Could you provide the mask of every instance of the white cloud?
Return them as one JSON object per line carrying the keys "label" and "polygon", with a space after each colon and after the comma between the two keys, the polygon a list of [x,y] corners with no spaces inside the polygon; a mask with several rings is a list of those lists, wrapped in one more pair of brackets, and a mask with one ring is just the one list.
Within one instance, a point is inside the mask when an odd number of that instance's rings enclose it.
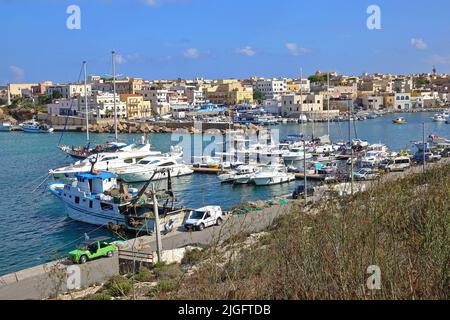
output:
{"label": "white cloud", "polygon": [[291,55],[296,56],[298,56],[309,52],[310,50],[306,48],[299,47],[296,43],[286,43],[286,45],[285,45]]}
{"label": "white cloud", "polygon": [[411,45],[415,47],[416,49],[420,50],[424,50],[428,48],[428,45],[423,39],[419,38],[412,38],[411,41]]}
{"label": "white cloud", "polygon": [[250,46],[246,46],[243,48],[239,48],[235,49],[235,53],[248,56],[249,57],[251,57],[255,55],[256,53],[254,49]]}
{"label": "white cloud", "polygon": [[445,56],[434,54],[436,55],[431,56],[431,61],[432,63],[443,64],[450,64],[450,55]]}
{"label": "white cloud", "polygon": [[11,65],[9,68],[12,73],[13,73],[15,82],[16,81],[20,81],[23,80],[25,75],[25,71],[21,68],[14,65]]}
{"label": "white cloud", "polygon": [[116,54],[115,59],[116,63],[119,64],[123,64],[127,62],[127,61],[122,55],[118,54]]}
{"label": "white cloud", "polygon": [[199,52],[197,48],[189,48],[184,52],[184,56],[189,59],[197,59],[199,56]]}

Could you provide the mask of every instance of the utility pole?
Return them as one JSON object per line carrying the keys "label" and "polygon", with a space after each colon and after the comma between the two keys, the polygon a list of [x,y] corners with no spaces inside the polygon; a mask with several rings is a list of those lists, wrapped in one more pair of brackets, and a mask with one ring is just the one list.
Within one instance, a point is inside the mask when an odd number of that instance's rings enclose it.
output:
{"label": "utility pole", "polygon": [[303,140],[303,151],[304,155],[303,156],[304,164],[303,168],[304,178],[304,194],[305,208],[307,205],[307,184],[306,167],[306,142],[304,138]]}
{"label": "utility pole", "polygon": [[153,183],[152,186],[152,190],[151,190],[153,201],[153,209],[155,217],[155,222],[156,242],[158,262],[162,261],[161,260],[161,256],[162,244],[160,232],[159,217],[158,203],[157,202],[156,191]]}
{"label": "utility pole", "polygon": [[349,140],[349,144],[351,151],[351,166],[350,170],[351,186],[351,193],[353,196],[354,190],[353,185],[354,181],[353,170],[353,148],[351,138],[351,106],[349,103],[348,118],[348,126]]}
{"label": "utility pole", "polygon": [[425,173],[426,161],[426,155],[425,155],[427,147],[425,144],[425,122],[423,122],[422,125],[422,137],[423,155],[423,173]]}
{"label": "utility pole", "polygon": [[115,52],[113,49],[112,54],[112,61],[113,81],[113,97],[114,117],[114,122],[115,134],[115,138],[116,142],[118,141],[117,124],[117,117],[116,98],[116,79],[115,60]]}
{"label": "utility pole", "polygon": [[85,103],[86,121],[86,137],[88,144],[90,139],[89,132],[89,114],[88,103],[87,84],[87,65],[86,61],[83,61],[84,73],[84,83],[85,99]]}
{"label": "utility pole", "polygon": [[330,137],[330,112],[329,114],[330,108],[330,97],[329,88],[330,84],[329,75],[329,71],[327,74],[327,132],[329,139]]}

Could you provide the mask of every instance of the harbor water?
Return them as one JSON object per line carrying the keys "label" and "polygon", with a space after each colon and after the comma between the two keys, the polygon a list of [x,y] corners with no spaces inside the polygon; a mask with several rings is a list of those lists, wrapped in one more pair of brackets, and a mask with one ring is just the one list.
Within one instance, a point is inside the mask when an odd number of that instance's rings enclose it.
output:
{"label": "harbor water", "polygon": [[[2,244],[0,248],[0,275],[43,263],[65,254],[75,246],[87,232],[90,236],[111,235],[108,230],[70,220],[66,215],[62,203],[53,196],[46,189],[47,182],[43,182],[49,169],[67,165],[72,160],[56,148],[61,138],[61,133],[45,134],[28,134],[21,132],[0,132],[0,237]],[[201,174],[195,174],[175,179],[173,186],[178,204],[193,208],[205,205],[220,205],[226,210],[245,201],[270,199],[279,196],[289,194],[301,181],[266,187],[222,185],[215,175]],[[422,122],[426,123],[426,136],[433,134],[450,138],[450,124],[432,122],[432,113],[414,113],[412,114],[390,115],[370,120],[350,122],[350,132],[352,137],[367,140],[371,143],[383,143],[395,151],[405,148],[414,149],[411,143],[422,139]],[[332,141],[341,141],[348,140],[349,122],[334,122],[329,124]],[[152,149],[168,152],[171,144],[171,134],[154,134],[149,136]],[[271,127],[279,130],[279,136],[283,137],[301,132],[302,124],[285,124]],[[61,142],[67,145],[83,145],[85,141],[85,133],[65,133]],[[328,123],[304,124],[304,131],[309,137],[314,130],[315,136],[326,135]],[[108,134],[91,134],[91,142],[100,143],[112,140],[115,136]],[[392,120],[401,115],[408,121],[406,125],[393,125]],[[124,141],[137,140],[140,136],[122,134],[119,138]]]}

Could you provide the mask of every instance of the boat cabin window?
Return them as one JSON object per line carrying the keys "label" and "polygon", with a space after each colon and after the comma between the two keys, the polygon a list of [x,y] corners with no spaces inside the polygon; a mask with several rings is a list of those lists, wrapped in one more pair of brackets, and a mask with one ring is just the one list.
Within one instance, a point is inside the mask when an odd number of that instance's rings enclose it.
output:
{"label": "boat cabin window", "polygon": [[175,165],[175,163],[173,162],[166,162],[159,165],[161,167],[165,167]]}
{"label": "boat cabin window", "polygon": [[89,202],[89,208],[93,208],[93,202],[91,199]]}
{"label": "boat cabin window", "polygon": [[78,204],[80,203],[80,197],[76,196],[75,199],[75,203]]}
{"label": "boat cabin window", "polygon": [[125,158],[124,163],[131,164],[133,163],[133,159],[126,159]]}
{"label": "boat cabin window", "polygon": [[107,157],[101,160],[102,162],[105,161],[109,161],[113,160],[118,159],[117,155],[116,157]]}
{"label": "boat cabin window", "polygon": [[101,202],[100,205],[101,205],[101,209],[104,210],[112,210],[113,208],[114,207],[110,204]]}

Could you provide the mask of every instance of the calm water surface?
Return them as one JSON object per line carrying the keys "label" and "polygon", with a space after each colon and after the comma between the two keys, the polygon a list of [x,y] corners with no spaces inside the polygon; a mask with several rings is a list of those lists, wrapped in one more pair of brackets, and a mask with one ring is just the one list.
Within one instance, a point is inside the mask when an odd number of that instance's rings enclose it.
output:
{"label": "calm water surface", "polygon": [[[0,238],[2,242],[0,249],[0,275],[43,263],[60,255],[64,255],[78,242],[86,231],[92,236],[101,235],[110,235],[107,230],[70,220],[66,215],[62,204],[45,189],[46,184],[32,192],[44,179],[49,169],[68,164],[71,160],[56,148],[61,137],[61,133],[47,134],[27,134],[20,132],[0,133]],[[282,185],[267,187],[221,185],[214,175],[202,175],[198,174],[180,178],[174,181],[174,190],[179,204],[197,208],[205,204],[217,204],[227,209],[246,200],[267,199],[290,193],[300,181]],[[362,122],[357,121],[351,124],[351,134],[374,143],[381,142],[396,150],[411,146],[411,141],[422,139],[421,123],[426,121],[426,135],[435,134],[450,138],[450,125],[432,122],[429,113],[412,114],[392,115]],[[153,149],[167,152],[171,144],[171,134],[158,134],[149,136]],[[330,123],[331,138],[335,140],[348,140],[348,122]],[[72,145],[84,144],[85,135],[81,133],[65,133],[61,143]],[[281,137],[301,131],[301,125],[287,124],[274,127],[279,129]],[[93,134],[91,140],[96,143],[110,141],[115,137],[107,134],[99,135]],[[317,136],[326,134],[328,124],[322,123],[314,125],[314,131]],[[404,125],[393,125],[391,120],[397,116],[404,116],[408,123]],[[120,135],[120,140],[129,140],[138,139],[138,135]],[[313,126],[309,122],[304,128],[308,135],[312,134]]]}

